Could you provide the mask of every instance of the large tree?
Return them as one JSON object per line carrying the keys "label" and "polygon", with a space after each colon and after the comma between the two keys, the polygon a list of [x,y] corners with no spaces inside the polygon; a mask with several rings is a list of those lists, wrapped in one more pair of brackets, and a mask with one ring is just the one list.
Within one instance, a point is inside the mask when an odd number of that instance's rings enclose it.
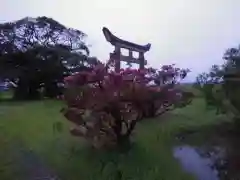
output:
{"label": "large tree", "polygon": [[50,18],[45,17],[31,18],[28,17],[17,21],[0,24],[0,76],[11,79],[17,83],[17,87],[15,93],[15,98],[37,98],[39,95],[38,90],[42,84],[44,86],[46,91],[45,95],[49,97],[55,96],[58,91],[57,83],[61,82],[64,76],[72,72],[78,71],[83,66],[87,66],[87,62],[90,58],[88,57],[89,53],[89,50],[84,41],[86,34],[76,29],[69,28]]}

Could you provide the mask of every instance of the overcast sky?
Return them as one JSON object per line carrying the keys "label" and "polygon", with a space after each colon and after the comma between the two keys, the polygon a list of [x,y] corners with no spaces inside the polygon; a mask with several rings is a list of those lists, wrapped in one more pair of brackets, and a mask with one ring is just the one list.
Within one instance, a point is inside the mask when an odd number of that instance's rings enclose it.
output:
{"label": "overcast sky", "polygon": [[49,0],[1,0],[0,22],[16,20],[28,16],[32,17],[43,16],[53,17],[52,18],[67,26],[78,29],[88,34],[88,42],[92,45],[91,50],[91,55],[96,56],[105,62],[109,56],[109,52],[113,50],[112,46],[106,42],[102,32],[102,27],[106,26],[116,35],[126,40],[141,44],[151,43],[152,47],[146,56],[149,65],[157,68],[162,64],[170,64],[175,63],[181,67],[187,67],[191,69],[193,73],[189,74],[188,80],[193,80],[197,74],[208,69],[213,64],[219,64],[223,63],[222,56],[226,48],[236,46],[240,43],[240,0],[143,0]]}

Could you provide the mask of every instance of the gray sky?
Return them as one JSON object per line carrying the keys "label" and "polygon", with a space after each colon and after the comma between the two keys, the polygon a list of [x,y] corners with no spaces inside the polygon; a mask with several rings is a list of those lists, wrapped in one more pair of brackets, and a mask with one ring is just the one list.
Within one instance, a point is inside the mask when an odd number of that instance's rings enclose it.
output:
{"label": "gray sky", "polygon": [[109,53],[113,48],[104,38],[101,27],[106,26],[116,35],[124,39],[141,44],[147,44],[148,42],[152,44],[152,48],[146,55],[149,65],[157,68],[162,64],[170,64],[175,63],[181,67],[188,67],[193,71],[187,79],[192,81],[197,74],[208,69],[213,64],[219,64],[223,62],[222,55],[226,48],[236,46],[240,43],[240,0],[143,0],[49,0],[2,0],[1,5],[0,18],[0,22],[13,21],[28,16],[34,17],[39,16],[47,16],[52,18],[67,26],[81,30],[89,35],[88,42],[92,45],[91,50],[91,54],[104,61],[108,59]]}

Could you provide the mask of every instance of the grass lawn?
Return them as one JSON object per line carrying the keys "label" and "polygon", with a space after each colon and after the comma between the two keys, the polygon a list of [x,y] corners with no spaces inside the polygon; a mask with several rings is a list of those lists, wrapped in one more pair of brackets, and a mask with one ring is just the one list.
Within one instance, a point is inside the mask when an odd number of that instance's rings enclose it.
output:
{"label": "grass lawn", "polygon": [[[71,124],[67,122],[59,112],[63,104],[58,101],[54,101],[18,102],[20,103],[7,102],[0,104],[0,180],[17,180],[22,179],[27,180],[26,176],[23,172],[27,162],[34,162],[27,159],[24,166],[19,162],[23,155],[18,152],[25,152],[33,154],[47,167],[56,174],[63,180],[106,180],[110,179],[135,180],[190,180],[194,178],[183,172],[177,160],[173,159],[172,148],[175,143],[174,135],[185,129],[194,128],[219,122],[213,112],[206,112],[202,99],[196,99],[191,106],[182,109],[178,109],[155,119],[142,121],[137,127],[133,135],[135,143],[131,150],[126,154],[121,154],[114,152],[97,152],[90,149],[84,141],[71,136],[68,131]],[[55,132],[52,125],[57,122],[62,122],[62,132]],[[27,154],[24,158],[29,158]]]}

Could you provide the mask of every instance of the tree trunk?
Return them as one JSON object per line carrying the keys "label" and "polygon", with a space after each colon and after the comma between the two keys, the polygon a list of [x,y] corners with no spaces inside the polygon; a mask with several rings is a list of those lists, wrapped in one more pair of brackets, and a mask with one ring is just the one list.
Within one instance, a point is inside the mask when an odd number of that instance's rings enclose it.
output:
{"label": "tree trunk", "polygon": [[18,80],[20,81],[16,84],[18,85],[15,89],[13,98],[17,100],[30,100],[39,99],[40,97],[40,93],[38,91],[38,87],[39,87],[37,83],[33,81],[29,81],[31,80],[24,78],[26,77],[22,77]]}
{"label": "tree trunk", "polygon": [[49,82],[45,83],[45,96],[50,98],[54,98],[58,96],[58,95],[62,95],[62,91],[60,87],[58,87],[56,82]]}

